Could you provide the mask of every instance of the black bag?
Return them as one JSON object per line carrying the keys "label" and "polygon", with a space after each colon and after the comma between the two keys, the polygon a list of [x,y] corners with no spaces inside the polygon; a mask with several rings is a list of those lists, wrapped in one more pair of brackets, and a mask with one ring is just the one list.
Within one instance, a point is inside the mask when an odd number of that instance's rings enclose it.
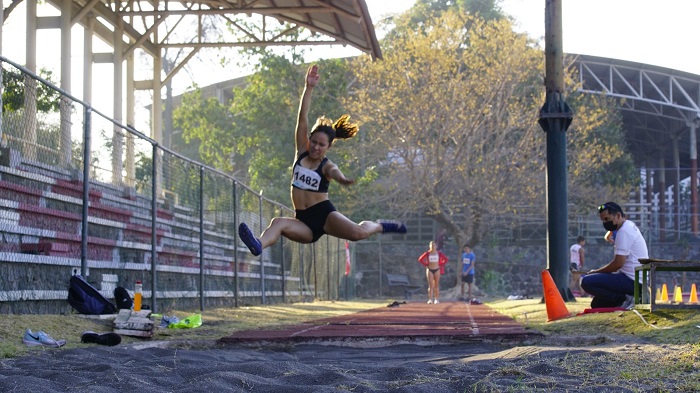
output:
{"label": "black bag", "polygon": [[80,275],[73,275],[70,279],[68,293],[68,303],[79,313],[89,315],[111,314],[118,313],[115,305],[109,301],[95,288],[90,284]]}
{"label": "black bag", "polygon": [[133,301],[128,292],[125,288],[121,287],[116,287],[114,290],[114,296],[116,304],[118,309],[132,309],[133,305]]}

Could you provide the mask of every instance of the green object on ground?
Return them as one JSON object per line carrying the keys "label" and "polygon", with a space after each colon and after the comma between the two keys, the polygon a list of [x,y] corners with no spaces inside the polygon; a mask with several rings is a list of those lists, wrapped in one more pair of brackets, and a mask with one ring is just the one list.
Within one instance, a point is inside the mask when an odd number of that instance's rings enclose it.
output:
{"label": "green object on ground", "polygon": [[202,320],[201,314],[193,314],[186,318],[175,323],[168,324],[168,328],[195,328],[201,326]]}

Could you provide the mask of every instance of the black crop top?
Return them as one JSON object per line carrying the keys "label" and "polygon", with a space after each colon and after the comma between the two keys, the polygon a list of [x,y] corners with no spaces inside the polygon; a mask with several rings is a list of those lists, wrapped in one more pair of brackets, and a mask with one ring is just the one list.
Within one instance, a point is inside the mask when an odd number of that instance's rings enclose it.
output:
{"label": "black crop top", "polygon": [[292,187],[313,192],[327,193],[328,191],[330,181],[324,176],[322,169],[328,160],[327,156],[323,159],[317,168],[313,170],[303,167],[300,163],[301,160],[309,155],[308,151],[305,152],[300,154],[293,167]]}

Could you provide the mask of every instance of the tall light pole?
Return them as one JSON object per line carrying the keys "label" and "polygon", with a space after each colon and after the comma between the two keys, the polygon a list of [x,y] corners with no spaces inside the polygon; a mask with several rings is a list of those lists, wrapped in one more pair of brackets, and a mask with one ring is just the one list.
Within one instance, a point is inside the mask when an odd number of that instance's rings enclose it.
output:
{"label": "tall light pole", "polygon": [[546,133],[546,175],[547,197],[546,203],[547,217],[547,267],[564,300],[575,300],[569,288],[568,221],[568,207],[566,141],[566,132],[572,120],[572,114],[564,96],[563,42],[562,31],[562,11],[561,0],[546,0],[545,17],[545,47],[546,73],[545,77],[546,99],[540,113],[539,124]]}

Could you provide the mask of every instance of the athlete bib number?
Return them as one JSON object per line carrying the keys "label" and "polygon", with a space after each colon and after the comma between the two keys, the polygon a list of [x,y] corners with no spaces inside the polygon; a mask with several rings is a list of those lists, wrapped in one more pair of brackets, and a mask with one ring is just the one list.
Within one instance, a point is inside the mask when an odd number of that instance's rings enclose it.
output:
{"label": "athlete bib number", "polygon": [[293,181],[292,183],[294,187],[306,190],[318,191],[321,179],[319,175],[316,172],[298,165],[294,169],[293,177]]}

